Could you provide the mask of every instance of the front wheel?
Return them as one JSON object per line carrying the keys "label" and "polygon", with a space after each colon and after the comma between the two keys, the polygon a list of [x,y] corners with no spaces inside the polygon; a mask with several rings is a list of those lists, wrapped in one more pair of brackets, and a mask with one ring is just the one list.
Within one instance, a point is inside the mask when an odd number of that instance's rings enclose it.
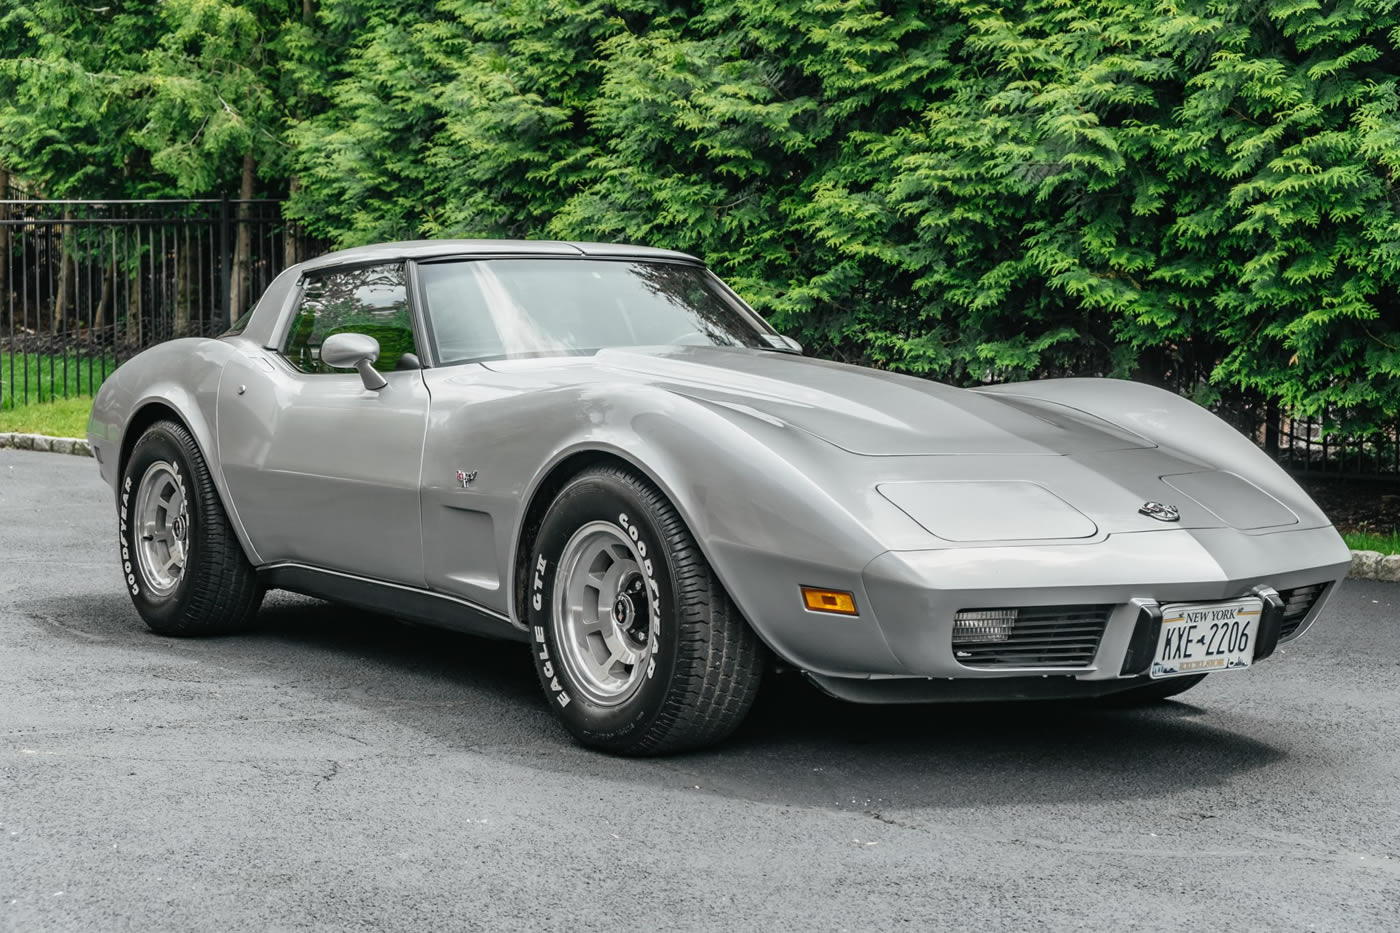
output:
{"label": "front wheel", "polygon": [[532,552],[526,610],[536,668],[551,710],[582,744],[626,755],[657,755],[713,744],[728,736],[745,717],[756,695],[763,667],[762,646],[718,581],[674,507],[649,482],[621,468],[600,467],[579,474],[560,491],[543,520]]}
{"label": "front wheel", "polygon": [[119,504],[119,531],[124,580],[136,608],[153,632],[176,636],[224,634],[242,630],[251,624],[264,592],[232,529],[202,455],[192,435],[181,423],[159,420],[138,438],[123,474]]}

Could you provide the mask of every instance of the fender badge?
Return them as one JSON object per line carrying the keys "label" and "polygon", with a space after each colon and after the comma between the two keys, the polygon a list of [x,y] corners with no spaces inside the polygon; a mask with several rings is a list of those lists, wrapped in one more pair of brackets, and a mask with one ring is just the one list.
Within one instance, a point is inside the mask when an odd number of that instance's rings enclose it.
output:
{"label": "fender badge", "polygon": [[1175,522],[1180,520],[1180,514],[1178,508],[1173,505],[1168,505],[1157,502],[1150,501],[1143,504],[1137,511],[1142,514],[1164,522]]}
{"label": "fender badge", "polygon": [[466,472],[461,470],[456,470],[456,477],[462,488],[467,488],[471,482],[475,480],[477,476],[477,471]]}

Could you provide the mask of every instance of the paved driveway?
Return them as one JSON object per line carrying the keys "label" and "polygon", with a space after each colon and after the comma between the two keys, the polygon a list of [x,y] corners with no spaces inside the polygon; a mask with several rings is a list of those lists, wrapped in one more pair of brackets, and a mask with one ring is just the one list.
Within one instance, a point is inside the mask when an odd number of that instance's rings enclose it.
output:
{"label": "paved driveway", "polygon": [[1139,712],[1013,707],[868,708],[837,705],[789,677],[774,683],[737,739],[716,752],[652,761],[615,760],[576,748],[550,720],[522,648],[417,628],[295,597],[270,597],[256,635],[186,642],[149,635],[126,599],[116,570],[114,514],[91,460],[0,449],[0,930],[533,930],[806,929],[1267,929],[1356,931],[1400,928],[1400,584],[1349,583],[1322,628],[1251,672],[1216,676],[1178,702]]}

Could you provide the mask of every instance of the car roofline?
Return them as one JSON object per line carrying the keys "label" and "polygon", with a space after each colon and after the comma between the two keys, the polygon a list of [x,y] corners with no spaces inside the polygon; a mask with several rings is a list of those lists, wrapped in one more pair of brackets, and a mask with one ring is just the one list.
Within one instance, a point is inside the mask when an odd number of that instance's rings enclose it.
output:
{"label": "car roofline", "polygon": [[599,258],[679,261],[704,265],[697,257],[682,252],[642,246],[565,241],[478,239],[437,239],[393,242],[356,247],[335,251],[298,264],[298,271],[307,272],[347,265],[413,260],[417,261],[456,257],[546,258]]}
{"label": "car roofline", "polygon": [[333,251],[288,267],[265,290],[243,335],[269,350],[276,350],[299,295],[298,284],[306,274],[342,268],[409,261],[422,262],[456,258],[526,258],[640,260],[684,263],[706,268],[701,259],[682,252],[634,245],[539,240],[465,239],[438,239],[381,243]]}

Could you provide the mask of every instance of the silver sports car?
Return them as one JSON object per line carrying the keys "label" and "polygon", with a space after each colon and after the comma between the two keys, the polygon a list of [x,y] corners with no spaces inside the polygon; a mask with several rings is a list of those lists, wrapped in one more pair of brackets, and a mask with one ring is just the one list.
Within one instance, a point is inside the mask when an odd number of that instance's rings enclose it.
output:
{"label": "silver sports car", "polygon": [[579,741],[612,752],[653,755],[720,741],[743,719],[770,664],[795,668],[832,696],[863,702],[1101,697],[1146,702],[1182,692],[1212,672],[1234,672],[1261,662],[1310,627],[1348,567],[1349,551],[1314,502],[1251,442],[1204,410],[1172,394],[1132,382],[1073,378],[965,390],[880,371],[806,358],[691,255],[583,242],[440,241],[387,244],[342,251],[288,269],[226,335],[161,343],[125,364],[100,389],[88,432],[103,477],[115,490],[124,583],[149,627],[168,636],[227,633],[249,626],[267,587],[292,590],[423,622],[529,643],[547,704]]}

